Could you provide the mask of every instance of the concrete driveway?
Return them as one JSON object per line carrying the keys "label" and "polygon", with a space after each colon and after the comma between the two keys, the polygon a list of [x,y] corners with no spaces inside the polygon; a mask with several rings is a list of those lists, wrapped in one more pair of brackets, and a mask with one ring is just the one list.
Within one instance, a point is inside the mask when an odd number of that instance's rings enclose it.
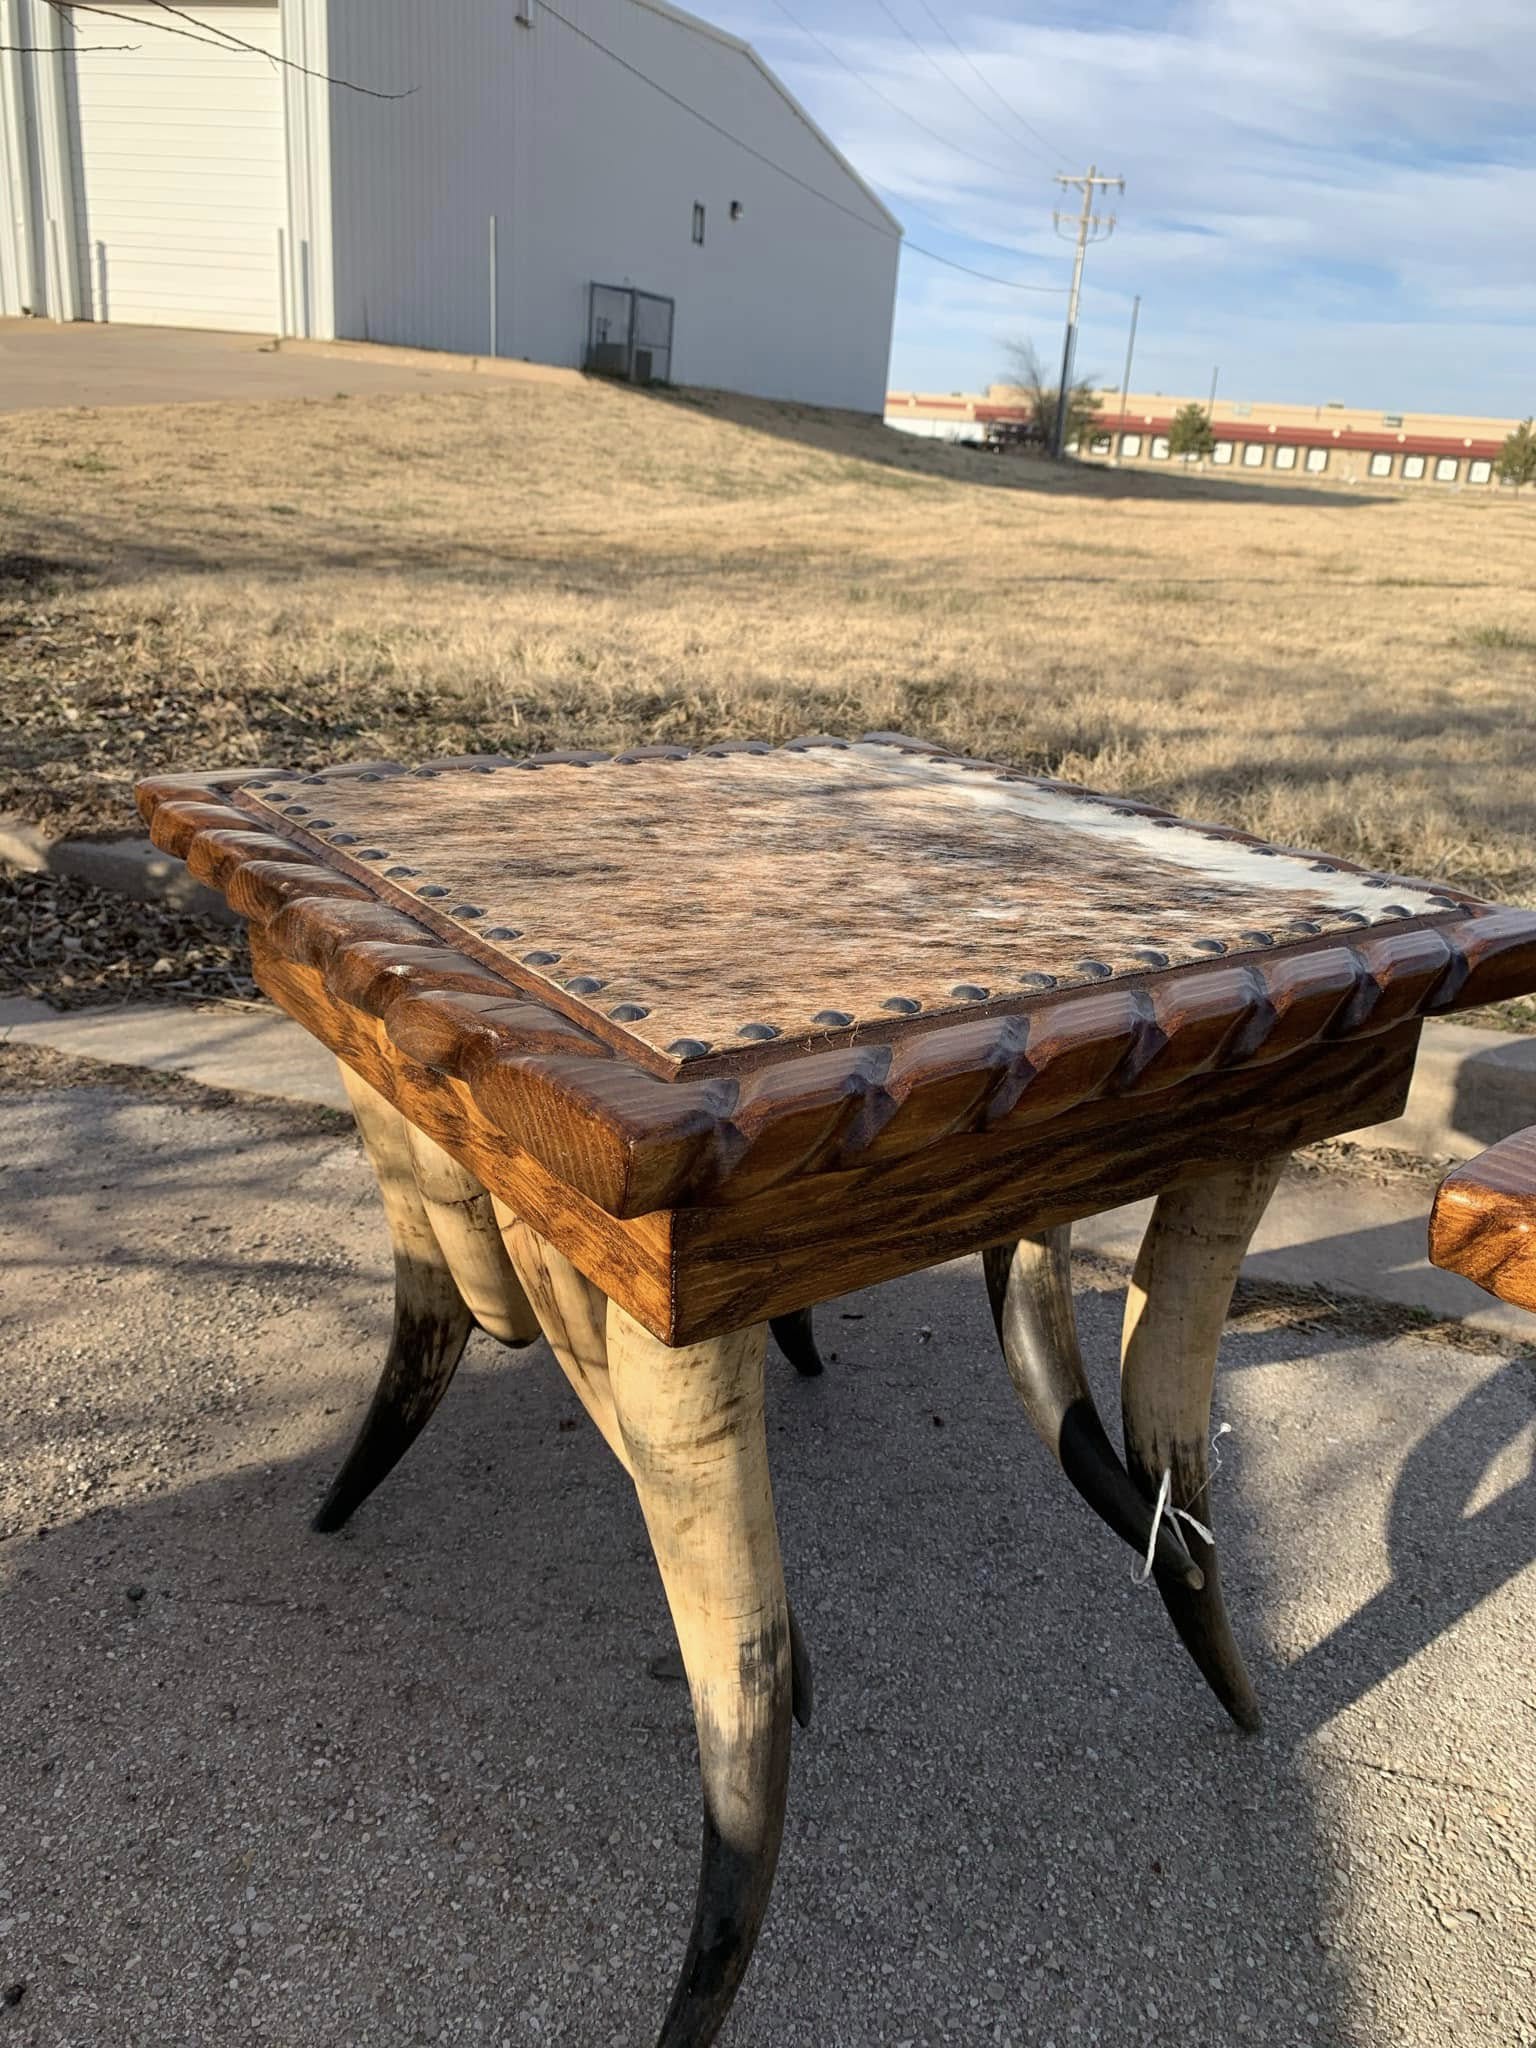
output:
{"label": "concrete driveway", "polygon": [[[0,2048],[499,2048],[631,2048],[655,2036],[692,1903],[698,1800],[687,1694],[650,1673],[669,1626],[633,1497],[543,1348],[506,1355],[478,1337],[432,1429],[343,1537],[320,1539],[305,1526],[369,1392],[387,1332],[388,1255],[368,1168],[336,1116],[10,1051],[1,1062],[0,1246],[9,1323],[0,1524]],[[804,1383],[773,1358],[769,1418],[789,1576],[817,1665],[816,1720],[795,1738],[789,1833],[768,1929],[722,2048],[1509,2048],[1536,2043],[1530,1816],[1536,1808],[1536,1623],[1528,1362],[1424,1339],[1348,1305],[1242,1314],[1227,1341],[1217,1411],[1230,1424],[1214,1507],[1231,1599],[1270,1719],[1262,1738],[1238,1738],[1199,1684],[1127,1555],[1071,1494],[1027,1428],[996,1355],[976,1260],[827,1305],[825,1379]],[[1117,1302],[1101,1278],[1083,1289],[1083,1329],[1109,1403]]]}
{"label": "concrete driveway", "polygon": [[[335,358],[311,344],[275,344],[271,337],[83,322],[69,323],[0,319],[0,413],[71,407],[115,407],[200,402],[363,396],[378,392],[485,388],[483,379],[467,369],[441,369],[416,361],[364,359],[350,353]],[[445,356],[444,363],[460,365],[465,359]]]}

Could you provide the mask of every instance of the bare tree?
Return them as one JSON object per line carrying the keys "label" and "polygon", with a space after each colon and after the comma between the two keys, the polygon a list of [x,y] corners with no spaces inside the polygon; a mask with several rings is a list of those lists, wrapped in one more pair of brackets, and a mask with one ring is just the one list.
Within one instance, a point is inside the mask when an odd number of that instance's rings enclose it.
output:
{"label": "bare tree", "polygon": [[[1016,340],[1006,344],[1013,375],[1006,380],[1008,387],[1024,399],[1048,449],[1054,445],[1054,429],[1061,398],[1060,383],[1047,372],[1032,340]],[[1063,444],[1083,438],[1103,404],[1094,390],[1096,379],[1087,378],[1074,382],[1069,391]]]}

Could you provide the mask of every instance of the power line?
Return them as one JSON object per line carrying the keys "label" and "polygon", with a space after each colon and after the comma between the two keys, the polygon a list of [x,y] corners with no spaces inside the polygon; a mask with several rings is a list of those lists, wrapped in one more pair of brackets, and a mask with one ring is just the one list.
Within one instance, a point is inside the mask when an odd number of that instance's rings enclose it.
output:
{"label": "power line", "polygon": [[823,191],[740,138],[638,68],[560,12],[549,0],[541,0],[541,14],[551,17],[678,108],[762,164],[871,231],[901,242],[906,249],[933,262],[1015,291],[1057,293],[1061,289],[1020,283],[976,269],[905,239],[899,229],[886,229]]}
{"label": "power line", "polygon": [[[925,133],[963,155],[973,155],[940,135],[892,99],[865,74],[852,64],[840,51],[806,23],[782,0],[774,0],[775,5],[797,30],[820,47],[870,92]],[[971,245],[995,249],[1004,254],[1015,255],[1015,250],[962,230],[954,230],[904,195],[897,194],[898,202],[947,233],[958,233],[961,239]],[[1033,291],[1050,295],[1066,295],[1067,287],[1029,286],[995,278],[991,274],[968,268],[908,242],[914,251],[988,281],[1008,284],[1009,288]],[[972,156],[974,160],[1003,175],[1013,176],[1011,172],[1003,173],[986,159]]]}
{"label": "power line", "polygon": [[1001,93],[970,56],[943,19],[926,0],[918,0],[924,11],[935,24],[970,70],[1012,118],[1029,133],[1055,153],[1058,160],[1068,153],[1056,150],[1050,139],[1020,113]]}
{"label": "power line", "polygon": [[[870,182],[891,195],[893,203],[904,211],[930,223],[943,233],[952,235],[971,246],[995,251],[1015,259],[1021,258],[1024,254],[1017,246],[1000,244],[988,238],[979,236],[966,229],[955,227],[924,208],[897,187],[887,181],[870,179]],[[1052,287],[1053,291],[1065,291],[1067,287]]]}
{"label": "power line", "polygon": [[[194,23],[193,27],[176,27],[164,20],[144,21],[135,18],[135,24],[221,50],[238,50],[264,57],[271,65],[379,100],[400,100],[416,92],[414,86],[401,92],[387,92],[370,88],[334,74],[311,69],[296,60],[278,55],[219,28],[213,35],[197,32],[203,25],[166,0],[150,0],[163,11]],[[120,11],[83,0],[44,0],[57,16],[68,21],[73,29],[73,15],[83,13],[121,21]],[[126,46],[85,46],[92,49],[113,48],[139,49],[140,45]]]}
{"label": "power line", "polygon": [[973,277],[1018,291],[1058,296],[1068,296],[1069,287],[1053,287],[1024,283],[1002,278],[945,257],[903,238],[903,247],[917,254]]}
{"label": "power line", "polygon": [[[968,156],[972,154],[928,126],[890,97],[868,77],[854,66],[829,42],[800,18],[783,0],[773,0],[775,4],[796,29],[819,46],[861,84],[889,107],[946,147]],[[897,195],[901,205],[948,233],[959,233],[961,239],[971,245],[995,249],[1004,254],[1017,255],[1017,251],[962,230],[954,230],[903,195]],[[1057,295],[1065,292],[1065,287],[1010,285],[1010,288],[1032,290]],[[1014,176],[983,158],[972,156],[972,160],[1009,177]],[[930,256],[932,261],[951,262],[908,242],[916,253]],[[987,273],[971,270],[972,275],[986,277]],[[1010,283],[1006,280],[988,279],[993,282]]]}
{"label": "power line", "polygon": [[873,231],[888,234],[896,231],[883,229],[853,208],[832,197],[752,146],[634,65],[562,13],[547,0],[542,0],[540,12],[557,20],[571,32],[703,125],[793,183]]}
{"label": "power line", "polygon": [[944,136],[902,106],[849,61],[828,41],[804,22],[781,0],[773,0],[775,4],[795,28],[825,51],[837,63],[883,103],[941,145],[999,175],[1011,178],[1016,174]]}
{"label": "power line", "polygon": [[[996,118],[939,65],[936,58],[898,16],[886,0],[875,0],[880,9],[945,84],[962,97],[973,110],[1005,135],[1013,147],[1028,147],[1018,143],[1016,138],[1008,135]],[[1030,154],[1035,155],[1046,161],[1039,150],[1030,150]]]}
{"label": "power line", "polygon": [[17,54],[66,55],[73,56],[90,53],[137,53],[142,45],[90,45],[72,41],[67,43],[45,44],[16,44],[0,43],[0,53]]}

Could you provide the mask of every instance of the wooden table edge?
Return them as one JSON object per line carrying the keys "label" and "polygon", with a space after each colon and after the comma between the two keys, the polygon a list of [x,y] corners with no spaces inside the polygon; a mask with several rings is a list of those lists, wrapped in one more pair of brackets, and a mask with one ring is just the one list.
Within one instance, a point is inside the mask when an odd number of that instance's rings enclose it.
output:
{"label": "wooden table edge", "polygon": [[1442,920],[1410,918],[1347,944],[1336,933],[1242,957],[1038,997],[1014,1009],[885,1034],[884,1038],[777,1057],[749,1075],[666,1081],[631,1063],[333,868],[319,863],[224,800],[231,776],[149,778],[139,792],[155,844],[183,859],[245,918],[271,978],[276,959],[318,969],[332,998],[371,1015],[401,1054],[465,1084],[490,1128],[616,1220],[794,1190],[818,1176],[918,1155],[951,1136],[1048,1123],[1083,1101],[1154,1095],[1192,1075],[1281,1062],[1302,1048],[1388,1032],[1407,1019],[1481,1003],[1536,983],[1536,914],[1468,903]]}

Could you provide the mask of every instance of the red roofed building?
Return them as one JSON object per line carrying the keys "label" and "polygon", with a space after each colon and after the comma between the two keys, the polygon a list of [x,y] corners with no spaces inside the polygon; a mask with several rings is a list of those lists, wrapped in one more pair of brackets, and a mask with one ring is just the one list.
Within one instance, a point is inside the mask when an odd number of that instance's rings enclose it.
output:
{"label": "red roofed building", "polygon": [[[1500,449],[1517,421],[1490,417],[1383,412],[1331,402],[1314,406],[1218,400],[1212,414],[1215,451],[1199,466],[1259,476],[1281,474],[1346,483],[1422,484],[1490,486]],[[1168,446],[1174,416],[1185,404],[1206,405],[1202,398],[1132,392],[1122,406],[1119,390],[1100,392],[1101,410],[1084,445],[1068,449],[1083,459],[1131,466],[1183,465]],[[929,437],[980,443],[999,426],[1028,420],[1028,408],[1012,388],[993,384],[984,395],[889,392],[885,414],[886,424]]]}

